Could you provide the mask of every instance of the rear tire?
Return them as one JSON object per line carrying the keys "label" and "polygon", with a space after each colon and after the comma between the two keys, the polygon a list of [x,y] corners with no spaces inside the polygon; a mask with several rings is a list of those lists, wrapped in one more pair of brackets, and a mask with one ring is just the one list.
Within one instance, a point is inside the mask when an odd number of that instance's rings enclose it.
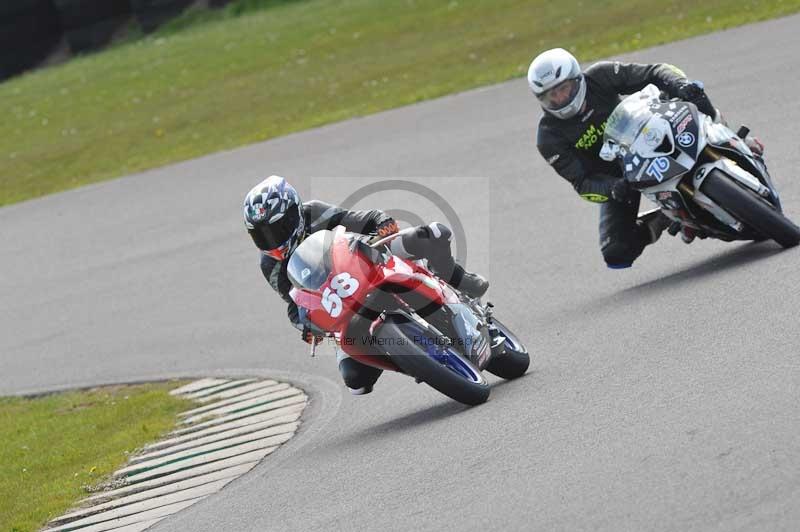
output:
{"label": "rear tire", "polygon": [[721,171],[714,169],[706,178],[701,186],[701,190],[724,210],[749,227],[769,238],[774,240],[785,248],[793,247],[800,244],[800,229],[777,210],[769,205],[754,192],[739,185]]}

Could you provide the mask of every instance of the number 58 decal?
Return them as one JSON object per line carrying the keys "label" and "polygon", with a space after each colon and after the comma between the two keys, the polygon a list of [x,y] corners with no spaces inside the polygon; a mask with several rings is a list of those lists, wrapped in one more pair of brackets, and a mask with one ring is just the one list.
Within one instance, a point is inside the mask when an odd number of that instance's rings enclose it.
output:
{"label": "number 58 decal", "polygon": [[333,277],[329,286],[324,289],[322,297],[322,304],[325,310],[334,318],[338,317],[341,313],[343,304],[342,300],[353,295],[359,289],[359,282],[348,273],[344,272]]}

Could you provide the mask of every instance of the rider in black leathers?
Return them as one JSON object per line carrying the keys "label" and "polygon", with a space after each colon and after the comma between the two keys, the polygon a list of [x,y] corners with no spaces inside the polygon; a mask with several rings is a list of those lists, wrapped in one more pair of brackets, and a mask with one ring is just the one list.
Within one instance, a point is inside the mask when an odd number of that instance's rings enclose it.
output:
{"label": "rider in black leathers", "polygon": [[[480,297],[487,291],[489,284],[482,276],[465,270],[452,256],[450,246],[452,235],[449,228],[437,222],[400,231],[395,220],[380,210],[348,210],[317,200],[302,202],[296,190],[280,176],[271,176],[251,190],[245,198],[244,207],[245,225],[256,246],[261,250],[260,263],[262,273],[270,285],[288,303],[287,314],[292,324],[302,332],[302,338],[307,342],[320,342],[319,338],[304,320],[290,296],[292,285],[286,272],[289,256],[306,235],[341,225],[348,231],[380,238],[399,232],[399,236],[388,245],[394,255],[411,259],[427,259],[428,266],[435,274],[471,297]],[[359,363],[340,352],[339,367],[346,385],[354,395],[369,394],[382,370]]]}
{"label": "rider in black leathers", "polygon": [[[615,62],[598,62],[582,72],[576,59],[564,49],[554,49],[541,54],[534,59],[528,73],[529,85],[540,101],[545,112],[538,126],[537,145],[540,153],[559,175],[568,180],[583,199],[601,204],[599,229],[601,253],[610,268],[628,268],[648,244],[655,242],[670,222],[664,215],[658,214],[646,220],[636,220],[641,194],[630,189],[617,162],[606,162],[599,158],[606,121],[624,95],[640,90],[652,83],[669,96],[695,103],[700,111],[714,118],[718,114],[699,82],[690,82],[681,70],[668,64],[642,64]],[[756,139],[747,138],[748,144],[755,149],[764,149]]]}

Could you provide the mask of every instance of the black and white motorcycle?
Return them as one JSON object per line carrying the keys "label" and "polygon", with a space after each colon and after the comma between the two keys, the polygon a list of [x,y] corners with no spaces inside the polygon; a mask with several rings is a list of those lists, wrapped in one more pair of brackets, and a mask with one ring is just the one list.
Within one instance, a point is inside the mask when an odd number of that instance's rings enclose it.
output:
{"label": "black and white motorcycle", "polygon": [[783,215],[778,193],[761,158],[755,155],[743,140],[749,131],[743,127],[736,134],[725,125],[698,111],[695,105],[687,102],[662,100],[657,86],[649,85],[644,89],[625,98],[607,120],[600,157],[608,161],[619,160],[625,177],[634,188],[653,201],[666,216],[680,224],[673,224],[673,228],[687,228],[699,237],[712,237],[727,241],[773,239],[785,248],[800,244],[800,228]]}

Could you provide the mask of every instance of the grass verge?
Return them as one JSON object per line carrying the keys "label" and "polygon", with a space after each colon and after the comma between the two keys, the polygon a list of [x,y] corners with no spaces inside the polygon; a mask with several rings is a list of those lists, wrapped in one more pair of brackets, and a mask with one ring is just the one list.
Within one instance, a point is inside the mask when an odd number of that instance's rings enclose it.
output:
{"label": "grass verge", "polygon": [[0,529],[4,531],[33,531],[64,512],[85,493],[81,486],[96,484],[126,462],[129,453],[149,442],[154,441],[164,432],[174,427],[177,413],[185,409],[189,402],[169,395],[168,391],[183,383],[173,382],[130,386],[116,386],[56,394],[35,398],[0,398]]}
{"label": "grass verge", "polygon": [[[307,0],[267,3],[270,7],[234,17],[201,17],[194,23],[177,24],[163,33],[23,76],[0,85],[4,121],[0,122],[0,206],[9,203],[309,128],[523,75],[532,56],[544,49],[559,45],[570,49],[584,61],[799,11],[800,0],[567,0],[562,2],[512,0]],[[702,79],[702,71],[687,74]]]}

